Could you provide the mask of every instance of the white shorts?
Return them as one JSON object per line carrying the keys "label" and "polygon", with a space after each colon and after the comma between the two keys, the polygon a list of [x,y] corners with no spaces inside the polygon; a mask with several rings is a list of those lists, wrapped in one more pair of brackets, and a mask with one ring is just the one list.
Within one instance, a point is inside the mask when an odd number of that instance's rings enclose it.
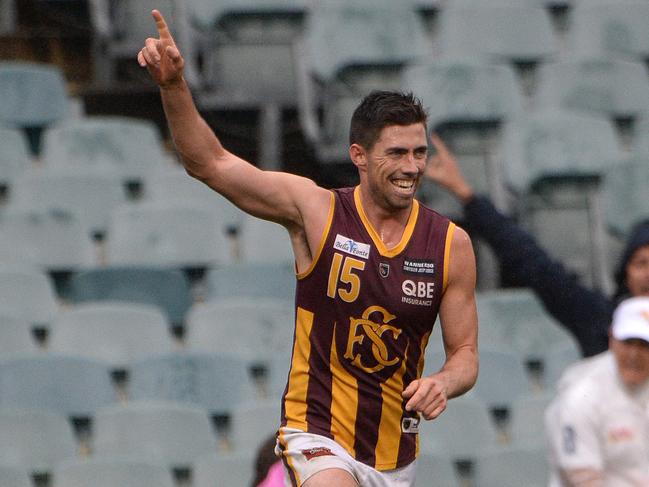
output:
{"label": "white shorts", "polygon": [[415,484],[416,460],[404,467],[387,471],[379,471],[354,459],[346,450],[333,440],[323,436],[304,432],[300,430],[289,428],[280,428],[275,453],[281,457],[285,466],[289,471],[286,480],[286,487],[300,486],[310,477],[316,473],[327,469],[336,468],[344,470],[350,473],[361,487],[411,487]]}

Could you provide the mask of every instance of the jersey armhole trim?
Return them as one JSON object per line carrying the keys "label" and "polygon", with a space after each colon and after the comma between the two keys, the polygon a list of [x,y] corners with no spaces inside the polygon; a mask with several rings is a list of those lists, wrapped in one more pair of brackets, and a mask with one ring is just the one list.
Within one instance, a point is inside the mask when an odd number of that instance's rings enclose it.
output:
{"label": "jersey armhole trim", "polygon": [[449,266],[450,268],[451,249],[453,238],[454,233],[456,226],[453,222],[449,222],[449,225],[447,229],[445,244],[444,253],[444,264],[443,275],[442,292],[445,292],[448,282]]}
{"label": "jersey armhole trim", "polygon": [[329,234],[333,219],[335,204],[335,196],[333,191],[330,191],[330,204],[329,211],[326,224],[320,241],[319,246],[314,256],[310,265],[304,272],[296,274],[296,278],[299,280],[304,278],[308,276],[313,270],[317,264]]}

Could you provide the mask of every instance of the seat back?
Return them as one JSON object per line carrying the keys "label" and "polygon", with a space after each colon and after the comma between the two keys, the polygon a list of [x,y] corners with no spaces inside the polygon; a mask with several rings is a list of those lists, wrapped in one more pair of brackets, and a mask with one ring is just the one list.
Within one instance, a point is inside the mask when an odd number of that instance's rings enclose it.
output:
{"label": "seat back", "polygon": [[87,459],[83,461],[65,462],[57,467],[53,474],[53,487],[173,487],[174,483],[171,471],[165,465],[128,460],[106,459]]}

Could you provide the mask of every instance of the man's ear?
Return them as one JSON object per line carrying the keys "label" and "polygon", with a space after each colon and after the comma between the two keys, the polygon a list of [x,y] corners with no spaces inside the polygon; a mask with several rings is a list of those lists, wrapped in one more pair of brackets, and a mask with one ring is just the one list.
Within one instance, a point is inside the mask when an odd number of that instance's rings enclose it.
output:
{"label": "man's ear", "polygon": [[356,165],[359,170],[366,167],[367,163],[367,157],[365,149],[361,145],[357,144],[352,144],[349,149],[350,159],[351,157],[352,162]]}

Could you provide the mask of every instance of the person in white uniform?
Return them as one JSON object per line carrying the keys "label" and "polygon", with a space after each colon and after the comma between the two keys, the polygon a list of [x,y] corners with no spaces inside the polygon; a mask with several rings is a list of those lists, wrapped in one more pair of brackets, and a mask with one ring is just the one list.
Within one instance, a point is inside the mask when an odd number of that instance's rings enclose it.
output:
{"label": "person in white uniform", "polygon": [[552,473],[550,486],[575,487],[632,487],[649,486],[649,297],[635,297],[623,301],[615,311],[610,331],[609,351],[579,363],[566,371],[557,395],[546,411],[546,429],[549,441],[549,457]]}

